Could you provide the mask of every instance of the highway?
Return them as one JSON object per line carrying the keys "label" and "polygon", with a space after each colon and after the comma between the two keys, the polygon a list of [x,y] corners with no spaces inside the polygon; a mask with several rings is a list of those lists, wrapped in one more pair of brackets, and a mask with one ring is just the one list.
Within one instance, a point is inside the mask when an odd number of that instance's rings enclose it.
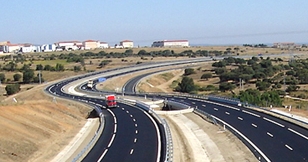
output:
{"label": "highway", "polygon": [[[297,162],[308,161],[308,130],[292,123],[273,117],[273,116],[250,109],[238,106],[223,104],[219,104],[203,100],[184,97],[180,97],[174,96],[175,97],[166,96],[167,99],[184,103],[186,103],[201,110],[225,121],[238,130],[243,134],[259,148],[265,156],[260,160],[265,161],[276,161]],[[133,78],[125,84],[125,89],[126,93],[134,93],[136,84],[139,80],[146,76],[146,74],[144,74]],[[146,95],[149,97],[153,97],[153,95]],[[147,75],[153,74],[152,72]],[[159,97],[156,94],[155,97]]]}
{"label": "highway", "polygon": [[[84,160],[85,161],[143,161],[144,158],[147,161],[157,161],[161,160],[159,155],[161,154],[160,148],[160,139],[157,126],[151,117],[149,116],[141,110],[128,105],[120,104],[119,108],[103,111],[104,114],[105,124],[104,130],[102,135],[95,146]],[[61,97],[86,101],[103,105],[103,101],[100,99],[90,98],[85,96],[71,94],[63,92],[63,88],[69,83],[87,77],[94,74],[88,74],[86,75],[73,78],[52,85],[46,88],[46,90],[55,95]],[[103,76],[106,77],[112,77],[138,70],[152,68],[152,66],[160,67],[168,65],[173,62],[169,62],[167,63],[146,65],[127,68],[128,70],[123,72],[124,68],[116,69],[120,72],[114,72],[114,75]],[[296,134],[302,138],[307,137],[306,133],[301,134],[302,131],[288,127],[293,134]],[[293,144],[288,145],[286,141],[285,147],[292,151],[296,150]],[[212,60],[207,58],[202,59],[194,59],[198,62]],[[306,158],[303,154],[299,153],[297,159],[302,159]],[[269,132],[268,135],[273,137],[273,132]],[[109,72],[113,70],[108,70],[104,72]],[[188,98],[186,102],[191,102]],[[175,65],[180,63],[172,63]],[[307,146],[305,142],[303,146]],[[100,73],[94,73],[97,75]],[[276,145],[274,145],[276,150]],[[308,151],[304,149],[304,151]]]}
{"label": "highway", "polygon": [[[90,153],[85,157],[83,161],[130,161],[145,161],[156,162],[160,160],[160,153],[161,149],[160,138],[158,127],[153,118],[146,113],[142,110],[131,106],[119,103],[119,107],[111,109],[103,109],[104,119],[104,128],[103,133],[98,140],[98,141],[92,149]],[[52,85],[46,88],[52,93],[55,93],[60,96],[68,98],[72,98],[92,102],[97,104],[104,105],[104,103],[102,99],[91,98],[82,96],[75,96],[70,94],[64,93],[61,89],[69,82],[63,82],[58,84]]]}

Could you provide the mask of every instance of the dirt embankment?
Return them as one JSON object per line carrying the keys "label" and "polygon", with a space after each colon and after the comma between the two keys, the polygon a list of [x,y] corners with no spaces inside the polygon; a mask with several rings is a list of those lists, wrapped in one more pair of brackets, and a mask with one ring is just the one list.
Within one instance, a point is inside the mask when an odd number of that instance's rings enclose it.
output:
{"label": "dirt embankment", "polygon": [[[90,109],[84,105],[56,98],[46,95],[42,90],[44,86],[40,86],[27,91],[7,98],[0,103],[0,151],[0,161],[12,162],[21,161],[34,161],[38,162],[43,161],[49,161],[61,151],[79,131],[86,121],[86,116]],[[15,102],[13,98],[15,98],[17,102]]]}

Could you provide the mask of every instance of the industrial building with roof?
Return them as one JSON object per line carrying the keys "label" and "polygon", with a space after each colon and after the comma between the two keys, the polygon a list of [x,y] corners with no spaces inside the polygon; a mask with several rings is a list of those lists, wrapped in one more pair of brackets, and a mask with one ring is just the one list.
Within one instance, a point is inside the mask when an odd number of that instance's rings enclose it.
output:
{"label": "industrial building with roof", "polygon": [[189,47],[189,43],[188,40],[164,40],[162,41],[157,41],[153,42],[152,47]]}

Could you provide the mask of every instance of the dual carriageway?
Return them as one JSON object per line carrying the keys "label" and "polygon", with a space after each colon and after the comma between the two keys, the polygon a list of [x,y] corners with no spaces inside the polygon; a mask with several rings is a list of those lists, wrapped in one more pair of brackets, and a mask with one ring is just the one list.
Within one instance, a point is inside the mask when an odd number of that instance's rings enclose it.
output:
{"label": "dual carriageway", "polygon": [[[187,97],[167,95],[166,96],[154,94],[154,96],[147,94],[148,97],[152,97],[166,99],[184,103],[199,108],[197,110],[210,114],[216,118],[223,121],[234,128],[242,134],[248,141],[244,141],[260,161],[308,161],[308,133],[307,129],[292,123],[252,109],[227,103],[219,103],[203,99],[199,99],[191,97]],[[166,150],[162,149],[165,143],[160,143],[162,136],[157,123],[154,118],[149,115],[146,111],[137,108],[132,105],[123,103],[119,103],[119,108],[113,109],[102,109],[104,116],[105,123],[103,132],[94,146],[84,159],[83,161],[165,161],[166,157],[164,157]],[[103,100],[90,97],[86,95],[79,95],[66,93],[63,89],[70,82],[74,82],[83,79],[91,75],[84,77],[82,76],[58,83],[50,86],[46,89],[51,93],[58,96],[74,99],[83,100],[103,105]],[[120,69],[117,71],[108,70],[101,74],[96,74],[96,76],[113,77],[133,71],[137,71],[143,69],[151,68],[152,64],[144,67],[125,68],[124,72]],[[134,90],[137,82],[142,78],[150,74],[146,74],[133,78],[125,86],[126,93],[135,94]],[[166,64],[162,64],[157,66],[166,66]]]}

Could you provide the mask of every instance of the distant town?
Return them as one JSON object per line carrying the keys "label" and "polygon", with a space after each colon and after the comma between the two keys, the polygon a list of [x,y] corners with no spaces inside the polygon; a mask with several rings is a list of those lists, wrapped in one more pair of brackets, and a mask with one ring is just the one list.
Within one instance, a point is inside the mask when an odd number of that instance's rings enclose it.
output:
{"label": "distant town", "polygon": [[[134,42],[130,40],[124,40],[119,42],[119,44],[111,45],[110,46],[107,42],[103,42],[96,40],[87,40],[85,41],[60,41],[55,43],[39,45],[29,44],[31,43],[19,44],[14,44],[9,41],[6,41],[0,42],[0,54],[7,53],[26,53],[43,52],[64,51],[87,50],[99,49],[116,48],[138,48],[134,46]],[[189,41],[187,40],[162,40],[160,41],[154,41],[151,46],[152,47],[189,47]],[[297,48],[308,47],[305,45],[299,45],[294,43],[288,42],[284,42],[286,43],[275,43],[270,47],[277,48]],[[243,44],[243,46],[249,46],[253,47],[253,45],[247,44]],[[267,45],[261,44],[263,47],[267,47]],[[260,47],[260,44],[256,46]]]}
{"label": "distant town", "polygon": [[[134,42],[130,40],[124,40],[112,46],[107,43],[108,42],[103,42],[95,40],[87,40],[85,41],[62,41],[50,44],[37,45],[29,44],[31,43],[21,44],[14,44],[9,41],[0,42],[0,53],[20,53],[41,52],[66,51],[83,50],[88,50],[100,48],[102,49],[109,48],[134,48]],[[151,47],[189,47],[189,43],[188,40],[163,40],[161,41],[154,41]]]}

